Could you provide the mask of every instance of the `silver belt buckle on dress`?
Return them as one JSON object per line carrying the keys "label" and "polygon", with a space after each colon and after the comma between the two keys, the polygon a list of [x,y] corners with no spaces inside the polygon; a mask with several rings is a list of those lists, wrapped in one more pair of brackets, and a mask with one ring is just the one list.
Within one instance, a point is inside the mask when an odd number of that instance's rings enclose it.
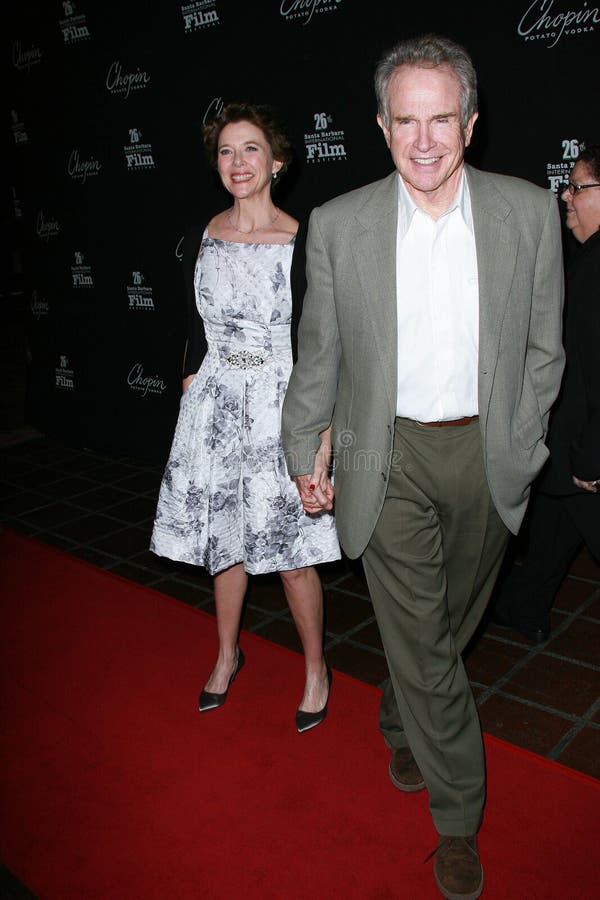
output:
{"label": "silver belt buckle on dress", "polygon": [[265,357],[263,353],[259,352],[253,352],[245,350],[241,350],[233,353],[224,359],[228,366],[244,369],[261,367],[265,361]]}

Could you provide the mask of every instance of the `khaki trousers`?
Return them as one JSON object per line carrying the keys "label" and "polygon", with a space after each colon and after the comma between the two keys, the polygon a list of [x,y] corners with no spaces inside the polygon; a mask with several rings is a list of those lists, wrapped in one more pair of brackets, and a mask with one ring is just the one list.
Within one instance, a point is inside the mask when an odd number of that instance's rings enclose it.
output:
{"label": "khaki trousers", "polygon": [[410,747],[426,783],[434,823],[439,834],[463,836],[474,834],[480,826],[485,799],[485,761],[479,716],[461,656],[482,617],[501,564],[509,536],[492,503],[486,481],[478,420],[464,426],[428,427],[399,417],[396,421],[393,458],[383,510],[362,560],[391,676],[380,705],[380,728],[390,748]]}

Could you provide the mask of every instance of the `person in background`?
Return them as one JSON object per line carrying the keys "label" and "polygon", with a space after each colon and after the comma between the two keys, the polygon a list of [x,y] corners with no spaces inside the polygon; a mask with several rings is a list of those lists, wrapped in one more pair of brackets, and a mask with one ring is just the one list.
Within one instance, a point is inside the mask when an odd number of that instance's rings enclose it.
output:
{"label": "person in background", "polygon": [[600,367],[598,360],[600,341],[600,145],[594,144],[581,152],[571,172],[569,181],[561,196],[566,205],[566,225],[577,243],[567,265],[565,320],[566,367],[560,393],[551,414],[548,442],[550,457],[536,484],[536,490],[531,504],[525,557],[513,565],[506,578],[500,584],[490,620],[497,626],[516,630],[538,645],[550,638],[550,613],[558,590],[576,554],[585,546],[600,564],[600,386]]}
{"label": "person in background", "polygon": [[[293,361],[291,334],[301,311],[298,303],[292,304],[291,264],[294,252],[304,252],[300,240],[295,248],[299,222],[272,202],[272,185],[287,168],[293,154],[287,136],[269,106],[230,102],[204,130],[205,149],[233,203],[212,217],[203,211],[200,226],[191,229],[185,240],[184,265],[188,303],[188,336],[180,411],[159,495],[150,547],[156,554],[206,568],[213,576],[219,646],[216,663],[199,697],[201,713],[222,706],[245,659],[238,639],[248,575],[278,571],[304,649],[306,676],[304,693],[295,715],[299,733],[314,727],[325,719],[331,676],[323,654],[323,597],[316,565],[341,558],[333,516],[316,506],[305,511],[286,467],[280,436],[280,413]],[[331,449],[329,428],[322,432],[320,453],[326,469]]]}
{"label": "person in background", "polygon": [[560,218],[556,199],[550,192],[520,179],[479,171],[463,162],[477,117],[477,78],[466,50],[443,36],[426,35],[400,42],[379,63],[375,77],[379,123],[396,167],[388,177],[329,201],[311,212],[307,240],[307,288],[299,331],[299,350],[283,406],[282,433],[289,467],[306,507],[333,505],[315,475],[321,433],[333,420],[336,521],[342,547],[350,558],[361,556],[391,675],[380,705],[380,727],[391,754],[389,773],[393,784],[407,796],[426,787],[438,839],[434,867],[435,882],[445,898],[478,898],[484,886],[477,841],[485,800],[484,748],[478,712],[461,656],[483,615],[506,548],[509,531],[517,532],[527,505],[530,486],[548,456],[544,442],[550,409],[558,392],[564,361],[561,333],[563,290]]}

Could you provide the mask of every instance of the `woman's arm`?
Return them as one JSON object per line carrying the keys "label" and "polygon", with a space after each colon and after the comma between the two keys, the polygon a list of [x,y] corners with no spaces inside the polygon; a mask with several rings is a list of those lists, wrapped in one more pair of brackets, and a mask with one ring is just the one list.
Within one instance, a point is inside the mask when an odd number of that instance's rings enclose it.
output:
{"label": "woman's arm", "polygon": [[205,226],[191,226],[184,239],[183,256],[183,273],[186,308],[187,341],[184,353],[183,368],[183,390],[186,391],[198,370],[207,351],[207,345],[204,325],[196,304],[194,277],[196,264]]}

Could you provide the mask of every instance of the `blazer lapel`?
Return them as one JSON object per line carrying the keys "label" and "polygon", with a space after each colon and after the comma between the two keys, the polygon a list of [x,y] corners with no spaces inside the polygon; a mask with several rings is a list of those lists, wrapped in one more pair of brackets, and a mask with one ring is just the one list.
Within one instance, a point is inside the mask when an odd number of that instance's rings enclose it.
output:
{"label": "blazer lapel", "polygon": [[384,389],[393,417],[396,409],[397,375],[397,311],[396,288],[396,242],[398,209],[397,200],[397,174],[395,170],[389,177],[379,182],[369,200],[356,214],[356,231],[352,251],[362,290],[361,301],[368,305],[374,343],[381,366]]}
{"label": "blazer lapel", "polygon": [[519,245],[519,232],[507,224],[506,220],[512,210],[511,206],[482,172],[467,166],[466,169],[471,198],[477,258],[479,289],[479,348],[480,394],[479,398],[480,414],[488,408],[493,374],[497,361],[503,320],[513,278]]}

